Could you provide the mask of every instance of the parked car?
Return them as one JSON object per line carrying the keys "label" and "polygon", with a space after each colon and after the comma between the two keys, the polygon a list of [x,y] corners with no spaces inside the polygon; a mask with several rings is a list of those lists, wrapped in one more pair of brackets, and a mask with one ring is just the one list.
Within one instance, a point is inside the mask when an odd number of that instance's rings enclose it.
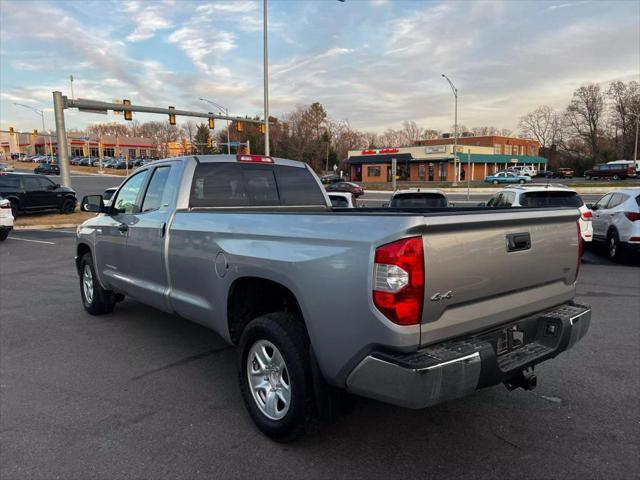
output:
{"label": "parked car", "polygon": [[606,194],[591,206],[593,213],[593,229],[594,241],[605,244],[609,259],[620,260],[626,252],[640,253],[640,188],[627,188],[613,191]]}
{"label": "parked car", "polygon": [[490,207],[520,207],[543,208],[560,208],[564,207],[577,208],[580,213],[579,223],[582,240],[586,242],[591,242],[593,238],[592,212],[584,203],[582,199],[577,192],[563,185],[557,184],[544,184],[540,185],[514,186],[505,188],[491,197],[490,201],[480,204]]}
{"label": "parked car", "polygon": [[351,193],[357,198],[361,196],[365,193],[363,188],[356,184],[351,182],[346,182],[343,181],[334,183],[325,186],[325,190],[328,192],[346,192]]}
{"label": "parked car", "polygon": [[534,177],[538,174],[537,170],[533,167],[529,166],[523,166],[517,165],[511,168],[508,170],[512,170],[519,175],[526,176]]}
{"label": "parked car", "polygon": [[357,200],[354,194],[346,192],[329,192],[328,195],[331,202],[332,207],[337,208],[357,208]]}
{"label": "parked car", "polygon": [[121,169],[131,168],[132,164],[127,162],[127,160],[121,159],[117,159],[119,160],[115,160],[111,165],[110,168]]}
{"label": "parked car", "polygon": [[88,157],[83,157],[79,159],[76,165],[79,166],[91,166],[93,161],[96,158]]}
{"label": "parked car", "polygon": [[606,179],[619,180],[629,178],[634,178],[637,176],[635,166],[632,164],[599,164],[584,172],[584,176],[585,180],[594,180],[603,178]]}
{"label": "parked car", "polygon": [[495,185],[509,183],[520,183],[518,184],[531,183],[532,181],[531,176],[519,175],[513,172],[505,171],[500,171],[491,176],[486,176],[483,183],[490,183]]}
{"label": "parked car", "polygon": [[575,211],[568,209],[445,209],[435,212],[400,212],[389,209],[332,209],[317,177],[306,163],[257,155],[219,156],[199,155],[158,161],[139,169],[124,181],[107,209],[99,195],[83,198],[82,210],[98,213],[77,228],[76,261],[82,305],[90,315],[109,313],[126,296],[207,326],[238,347],[239,386],[247,410],[259,429],[270,437],[283,442],[300,437],[317,412],[332,412],[344,391],[406,407],[421,408],[470,394],[479,388],[504,383],[510,388],[534,388],[536,380],[531,368],[573,346],[589,330],[591,308],[573,302],[580,262],[580,247]]}
{"label": "parked car", "polygon": [[442,208],[450,206],[449,202],[445,194],[441,190],[433,189],[426,189],[418,188],[416,189],[411,189],[399,190],[393,193],[389,203],[382,204],[384,207],[397,208]]}
{"label": "parked car", "polygon": [[328,185],[340,182],[344,181],[343,180],[339,175],[326,175],[321,177],[321,183],[324,185]]}
{"label": "parked car", "polygon": [[38,174],[53,175],[60,175],[60,169],[58,164],[41,163],[34,169],[34,173]]}
{"label": "parked car", "polygon": [[36,174],[10,173],[0,173],[0,195],[11,202],[14,217],[21,212],[29,212],[55,209],[62,213],[72,213],[75,209],[77,201],[74,190],[55,183],[47,177]]}
{"label": "parked car", "polygon": [[0,172],[12,172],[14,171],[14,167],[9,163],[3,163],[0,163]]}
{"label": "parked car", "polygon": [[575,173],[574,169],[567,167],[559,167],[557,171],[557,177],[555,178],[572,178],[575,174]]}
{"label": "parked car", "polygon": [[10,201],[0,196],[0,242],[5,240],[8,236],[10,231],[13,229],[14,219],[12,212],[12,205]]}
{"label": "parked car", "polygon": [[75,157],[70,158],[69,163],[72,165],[79,165],[80,161],[85,157],[73,156]]}

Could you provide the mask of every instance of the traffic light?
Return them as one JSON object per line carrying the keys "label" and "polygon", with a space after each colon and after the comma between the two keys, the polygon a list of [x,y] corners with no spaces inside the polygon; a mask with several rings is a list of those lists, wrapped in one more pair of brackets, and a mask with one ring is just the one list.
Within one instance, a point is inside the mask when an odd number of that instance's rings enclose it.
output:
{"label": "traffic light", "polygon": [[260,123],[262,124],[259,124],[259,131],[261,134],[265,134],[266,132],[266,127],[264,123]]}
{"label": "traffic light", "polygon": [[[130,121],[132,120],[132,112],[130,111],[125,110],[124,113],[124,119]],[[123,101],[123,105],[131,105],[131,101],[128,99],[124,99]]]}
{"label": "traffic light", "polygon": [[169,106],[168,109],[170,110],[169,117],[169,121],[170,125],[176,125],[176,118],[174,113],[172,113],[175,109],[175,107],[173,106]]}
{"label": "traffic light", "polygon": [[208,147],[210,147],[211,149],[212,145],[212,138],[210,137],[207,138],[207,143]]}
{"label": "traffic light", "polygon": [[14,127],[9,127],[9,134],[12,135],[16,132],[14,132]]}
{"label": "traffic light", "polygon": [[209,124],[209,129],[214,129],[215,127],[214,118],[210,116],[208,120]]}

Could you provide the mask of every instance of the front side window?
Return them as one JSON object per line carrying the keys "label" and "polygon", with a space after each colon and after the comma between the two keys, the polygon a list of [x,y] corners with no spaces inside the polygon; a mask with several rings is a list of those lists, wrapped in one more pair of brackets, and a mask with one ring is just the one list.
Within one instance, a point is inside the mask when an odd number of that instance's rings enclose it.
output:
{"label": "front side window", "polygon": [[113,204],[116,213],[125,214],[134,214],[140,212],[140,206],[138,200],[139,194],[148,174],[148,170],[144,170],[130,178],[120,189]]}
{"label": "front side window", "polygon": [[163,204],[163,196],[165,193],[165,188],[171,167],[166,166],[164,167],[160,167],[155,169],[144,197],[142,208],[142,212],[148,212],[160,209]]}

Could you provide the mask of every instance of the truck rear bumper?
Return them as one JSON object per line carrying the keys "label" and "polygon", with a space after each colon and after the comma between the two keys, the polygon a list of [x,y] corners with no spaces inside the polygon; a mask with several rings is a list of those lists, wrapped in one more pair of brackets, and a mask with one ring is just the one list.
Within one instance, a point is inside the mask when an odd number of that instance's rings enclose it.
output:
{"label": "truck rear bumper", "polygon": [[351,393],[410,408],[422,408],[467,395],[480,388],[512,380],[526,369],[553,357],[570,348],[586,334],[590,325],[591,309],[587,306],[569,303],[478,333],[422,348],[412,353],[372,352],[360,361],[347,377],[347,388]]}

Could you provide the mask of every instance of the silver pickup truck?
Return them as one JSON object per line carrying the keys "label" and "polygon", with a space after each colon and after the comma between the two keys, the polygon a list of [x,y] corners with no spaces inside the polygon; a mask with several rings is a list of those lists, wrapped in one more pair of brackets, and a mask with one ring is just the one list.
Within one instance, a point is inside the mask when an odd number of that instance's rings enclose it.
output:
{"label": "silver pickup truck", "polygon": [[387,208],[333,209],[316,175],[304,163],[255,155],[220,155],[166,159],[143,166],[125,180],[106,208],[100,195],[84,197],[81,208],[98,214],[78,227],[76,262],[84,308],[92,315],[110,313],[125,296],[207,326],[238,347],[240,388],[249,413],[262,432],[279,441],[289,441],[302,435],[311,420],[329,418],[355,394],[406,407],[421,408],[469,394],[482,387],[504,383],[508,388],[535,387],[534,366],[573,346],[588,331],[591,308],[573,303],[581,246],[577,209],[501,209],[480,207],[416,209]]}

